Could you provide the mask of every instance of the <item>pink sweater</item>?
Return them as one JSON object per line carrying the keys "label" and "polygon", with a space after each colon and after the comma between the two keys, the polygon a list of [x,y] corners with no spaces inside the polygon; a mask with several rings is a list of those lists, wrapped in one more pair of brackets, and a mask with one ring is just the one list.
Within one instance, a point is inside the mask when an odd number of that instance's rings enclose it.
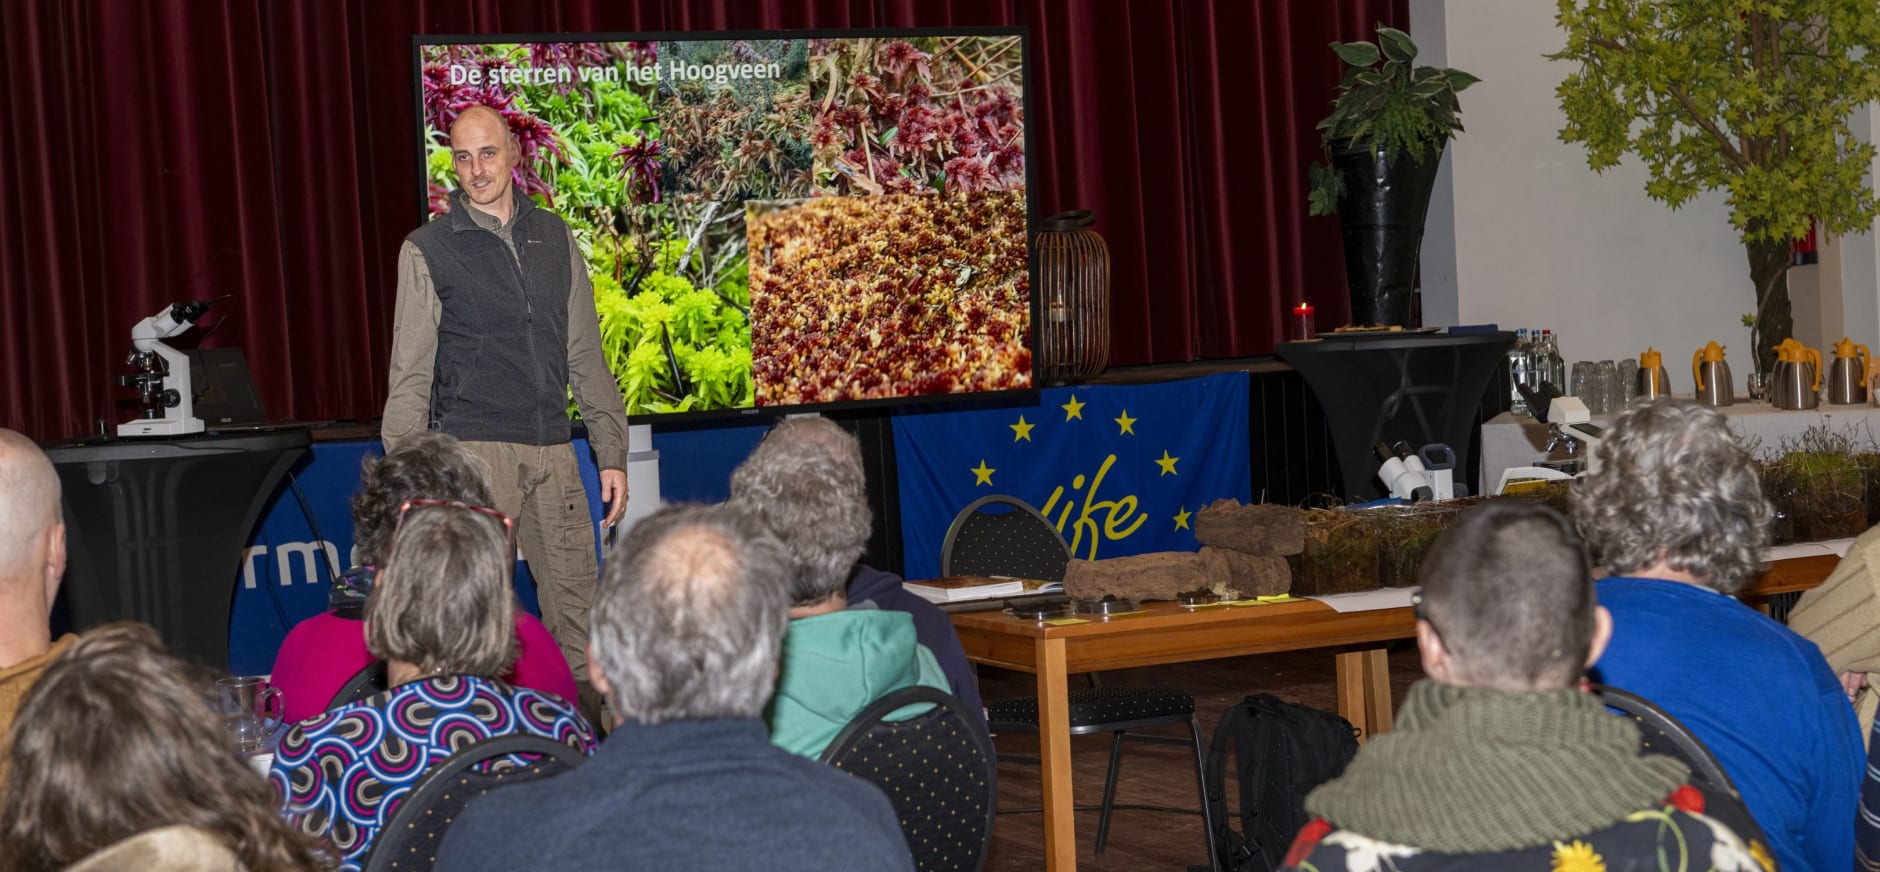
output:
{"label": "pink sweater", "polygon": [[[319,714],[352,676],[374,661],[364,642],[364,622],[324,612],[294,626],[282,644],[273,667],[271,685],[281,690],[286,720],[291,724]],[[575,679],[555,640],[537,617],[518,608],[515,622],[519,648],[518,662],[502,679],[513,685],[555,694],[570,703],[577,702]]]}

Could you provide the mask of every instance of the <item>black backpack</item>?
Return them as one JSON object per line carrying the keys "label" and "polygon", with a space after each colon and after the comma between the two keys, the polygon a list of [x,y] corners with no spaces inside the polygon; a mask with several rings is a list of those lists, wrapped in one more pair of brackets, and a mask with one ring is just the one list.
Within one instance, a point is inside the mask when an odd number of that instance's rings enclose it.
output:
{"label": "black backpack", "polygon": [[[1260,693],[1237,702],[1224,713],[1215,730],[1207,763],[1208,801],[1215,828],[1212,841],[1222,869],[1232,872],[1268,872],[1279,869],[1295,835],[1309,820],[1302,806],[1310,790],[1340,775],[1357,750],[1356,729],[1341,716]],[[1242,832],[1236,833],[1228,823],[1224,787],[1225,763],[1230,747],[1237,762]]]}

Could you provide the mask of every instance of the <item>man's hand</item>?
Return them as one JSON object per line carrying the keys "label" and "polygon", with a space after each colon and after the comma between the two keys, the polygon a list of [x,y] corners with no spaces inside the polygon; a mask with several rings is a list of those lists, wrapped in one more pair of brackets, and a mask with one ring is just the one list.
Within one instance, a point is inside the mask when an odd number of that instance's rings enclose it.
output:
{"label": "man's hand", "polygon": [[628,497],[628,486],[626,473],[622,470],[614,469],[604,469],[600,471],[601,493],[601,500],[609,506],[607,515],[603,519],[602,524],[605,528],[614,526],[623,515]]}

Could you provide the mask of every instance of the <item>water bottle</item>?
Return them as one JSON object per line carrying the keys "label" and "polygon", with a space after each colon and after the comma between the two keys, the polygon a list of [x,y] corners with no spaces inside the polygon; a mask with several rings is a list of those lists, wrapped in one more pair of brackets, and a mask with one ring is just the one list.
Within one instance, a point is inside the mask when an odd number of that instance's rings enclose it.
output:
{"label": "water bottle", "polygon": [[1529,416],[1531,413],[1520,391],[1520,387],[1529,384],[1532,357],[1528,330],[1518,328],[1516,341],[1507,353],[1507,365],[1510,382],[1510,412],[1517,416]]}
{"label": "water bottle", "polygon": [[1549,330],[1542,330],[1543,339],[1546,379],[1564,390],[1567,383],[1567,369],[1566,364],[1559,350],[1558,337]]}

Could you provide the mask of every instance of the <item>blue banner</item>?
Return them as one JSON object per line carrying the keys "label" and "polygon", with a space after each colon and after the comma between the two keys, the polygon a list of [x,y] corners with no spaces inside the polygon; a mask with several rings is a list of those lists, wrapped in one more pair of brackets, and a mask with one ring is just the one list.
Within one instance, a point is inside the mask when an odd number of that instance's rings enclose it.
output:
{"label": "blue banner", "polygon": [[1191,524],[1193,512],[1220,498],[1250,499],[1249,377],[1244,372],[1139,386],[1088,385],[1043,390],[1036,405],[958,412],[902,413],[893,422],[901,508],[906,578],[938,577],[941,545],[954,516],[974,499],[993,494],[1013,495],[1031,504],[1056,526],[1078,559],[1088,559],[1197,548]]}

